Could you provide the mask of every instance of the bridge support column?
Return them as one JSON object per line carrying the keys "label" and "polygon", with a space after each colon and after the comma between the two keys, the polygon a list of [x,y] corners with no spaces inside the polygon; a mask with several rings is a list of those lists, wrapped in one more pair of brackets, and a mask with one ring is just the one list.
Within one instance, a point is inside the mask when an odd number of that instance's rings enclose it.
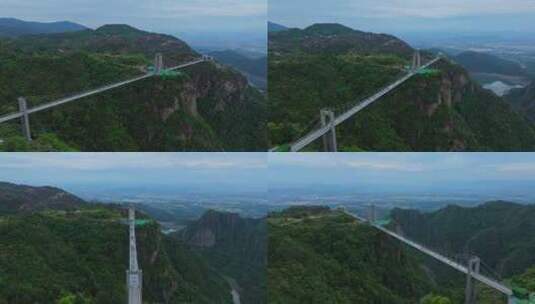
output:
{"label": "bridge support column", "polygon": [[23,115],[21,118],[22,132],[27,141],[32,141],[30,127],[29,116],[27,110],[27,100],[23,97],[19,97],[18,100],[19,110]]}
{"label": "bridge support column", "polygon": [[334,123],[335,115],[333,111],[325,109],[320,111],[322,127],[330,126],[330,131],[323,136],[323,140],[325,152],[337,152],[337,144],[335,127]]}
{"label": "bridge support column", "polygon": [[473,274],[479,274],[480,268],[480,259],[477,257],[471,257],[468,263],[467,271],[468,269],[466,286],[465,293],[465,304],[476,304],[476,296],[475,279],[473,278]]}
{"label": "bridge support column", "polygon": [[375,222],[377,218],[376,211],[376,206],[374,204],[370,204],[368,207],[368,220],[371,224],[375,223]]}
{"label": "bridge support column", "polygon": [[155,56],[154,65],[155,70],[154,70],[156,74],[160,74],[163,70],[164,69],[163,64],[163,57],[161,53],[157,53]]}
{"label": "bridge support column", "polygon": [[414,53],[413,57],[412,66],[412,70],[418,70],[421,66],[421,60],[420,51],[418,50]]}

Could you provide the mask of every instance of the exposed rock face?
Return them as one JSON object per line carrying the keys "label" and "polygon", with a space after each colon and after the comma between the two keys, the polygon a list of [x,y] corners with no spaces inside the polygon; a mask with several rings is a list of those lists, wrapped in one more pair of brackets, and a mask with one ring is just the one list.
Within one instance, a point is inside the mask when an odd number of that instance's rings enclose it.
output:
{"label": "exposed rock face", "polygon": [[258,219],[242,218],[239,214],[214,211],[207,211],[200,219],[188,226],[177,235],[208,259],[211,266],[219,270],[222,274],[235,280],[240,288],[240,300],[242,304],[265,303],[265,279],[267,244],[267,233],[265,219]]}
{"label": "exposed rock face", "polygon": [[249,219],[242,219],[238,214],[230,213],[224,213],[213,211],[208,211],[193,225],[188,227],[184,230],[184,234],[188,243],[195,246],[202,247],[212,247],[216,245],[218,241],[235,241],[236,238],[240,238],[240,234],[244,233],[246,228],[249,224]]}

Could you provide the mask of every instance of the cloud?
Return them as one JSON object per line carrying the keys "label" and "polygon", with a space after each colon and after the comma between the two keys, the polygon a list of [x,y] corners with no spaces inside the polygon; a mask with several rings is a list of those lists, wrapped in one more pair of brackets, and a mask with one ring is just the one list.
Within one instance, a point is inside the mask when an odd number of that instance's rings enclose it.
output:
{"label": "cloud", "polygon": [[374,1],[364,0],[366,1],[352,2],[355,9],[359,9],[360,15],[364,17],[378,17],[382,18],[397,17],[444,18],[477,15],[512,14],[518,13],[535,12],[535,1],[529,0],[472,0],[468,1],[464,0],[437,0],[433,1],[423,0],[392,0]]}
{"label": "cloud", "polygon": [[498,165],[494,165],[490,166],[490,167],[495,169],[497,172],[504,173],[512,173],[527,174],[531,174],[535,175],[535,161],[533,162],[526,162],[510,163]]}
{"label": "cloud", "polygon": [[423,172],[429,168],[419,163],[408,163],[396,161],[383,161],[379,162],[373,161],[359,160],[357,161],[349,161],[344,164],[351,168],[365,169],[369,170],[384,171],[391,171],[414,172]]}
{"label": "cloud", "polygon": [[65,169],[70,170],[95,171],[137,169],[194,169],[205,170],[228,169],[259,169],[266,168],[267,164],[264,158],[253,153],[11,153],[3,156],[0,160],[0,169]]}

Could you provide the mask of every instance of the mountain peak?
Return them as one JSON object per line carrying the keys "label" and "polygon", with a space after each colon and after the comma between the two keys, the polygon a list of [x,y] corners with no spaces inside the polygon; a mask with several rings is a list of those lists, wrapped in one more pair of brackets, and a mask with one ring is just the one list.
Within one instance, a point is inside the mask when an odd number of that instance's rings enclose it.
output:
{"label": "mountain peak", "polygon": [[48,209],[59,209],[63,210],[68,209],[74,209],[79,207],[85,203],[83,200],[70,193],[58,188],[49,186],[37,187],[23,185],[19,185],[5,182],[0,182],[0,213],[7,213],[30,212]]}
{"label": "mountain peak", "polygon": [[113,35],[122,34],[130,34],[134,33],[138,34],[141,33],[145,33],[145,32],[126,24],[107,24],[96,29],[97,33]]}
{"label": "mountain peak", "polygon": [[338,23],[318,23],[310,26],[305,29],[307,33],[323,35],[333,35],[346,34],[355,32],[356,31],[348,27]]}

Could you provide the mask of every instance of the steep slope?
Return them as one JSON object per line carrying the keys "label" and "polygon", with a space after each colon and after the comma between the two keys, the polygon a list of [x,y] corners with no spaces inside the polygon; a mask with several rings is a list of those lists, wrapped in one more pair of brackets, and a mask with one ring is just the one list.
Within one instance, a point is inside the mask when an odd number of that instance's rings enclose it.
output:
{"label": "steep slope", "polygon": [[[502,99],[481,88],[462,67],[447,60],[443,60],[430,69],[406,82],[394,92],[373,104],[337,128],[339,150],[348,151],[530,151],[535,149],[535,132],[532,124]],[[287,144],[306,134],[314,123],[318,122],[320,108],[332,108],[339,113],[406,74],[413,49],[402,41],[389,35],[356,32],[340,25],[316,25],[306,29],[270,34],[269,83],[269,102],[270,116],[268,126],[273,146]],[[432,55],[424,52],[423,61],[430,59]],[[316,143],[308,149],[315,150],[321,147]]]}
{"label": "steep slope", "polygon": [[[79,204],[73,209],[73,203],[58,204],[61,196],[65,200],[70,197],[66,192],[53,188],[39,188],[27,186],[2,185],[1,192],[3,199],[21,197],[29,200],[43,210],[30,213],[20,211],[6,215],[0,214],[0,303],[111,303],[125,303],[126,299],[125,271],[128,267],[128,228],[125,221],[127,211],[111,206],[88,204],[77,198],[69,198]],[[143,274],[143,303],[232,303],[230,287],[223,277],[210,268],[205,258],[192,251],[183,242],[163,235],[158,224],[144,215],[138,214],[139,222],[136,228],[139,261]]]}
{"label": "steep slope", "polygon": [[535,122],[535,82],[534,82],[524,88],[511,90],[505,97],[506,100],[509,101],[516,110],[526,115],[531,122]]}
{"label": "steep slope", "polygon": [[79,208],[84,202],[83,200],[69,193],[57,188],[51,187],[34,187],[22,185],[18,185],[10,183],[0,182],[0,215],[5,214],[12,214],[22,212],[32,212],[47,209],[52,209],[71,210]]}
{"label": "steep slope", "polygon": [[[181,70],[180,74],[170,77],[154,77],[93,97],[65,105],[31,116],[33,134],[36,139],[35,143],[29,146],[21,140],[18,122],[0,125],[0,138],[5,141],[0,150],[63,150],[66,145],[73,149],[88,151],[181,151],[197,150],[220,151],[265,150],[267,143],[264,119],[266,113],[264,97],[255,89],[249,86],[245,77],[234,71],[215,63],[204,63]],[[0,40],[0,85],[3,89],[0,95],[0,113],[5,114],[17,110],[16,97],[26,96],[31,106],[143,74],[152,63],[155,53],[163,53],[165,66],[173,66],[200,56],[182,41],[171,36],[146,32],[123,25],[107,25],[96,30],[59,34],[31,36],[8,40]]]}
{"label": "steep slope", "polygon": [[407,236],[430,247],[453,254],[472,253],[477,255],[488,265],[505,278],[522,274],[530,267],[535,266],[535,258],[532,253],[535,248],[535,224],[533,220],[535,213],[535,205],[522,205],[500,201],[487,203],[473,208],[465,208],[457,206],[449,206],[433,213],[423,213],[413,210],[393,210],[392,218],[396,226]]}
{"label": "steep slope", "polygon": [[79,31],[87,29],[85,26],[71,22],[65,21],[44,23],[40,22],[30,22],[17,19],[13,18],[0,18],[0,37],[15,37],[25,35],[70,32]]}
{"label": "steep slope", "polygon": [[268,254],[268,303],[415,303],[433,288],[415,259],[405,253],[398,243],[368,226],[357,222],[352,218],[342,213],[324,208],[313,208],[295,207],[283,212],[270,215],[268,222],[269,243]]}
{"label": "steep slope", "polygon": [[263,90],[267,89],[267,57],[254,58],[250,58],[246,56],[241,54],[237,51],[231,50],[226,50],[222,51],[214,51],[209,53],[209,55],[214,57],[218,61],[222,63],[226,64],[235,68],[246,75],[251,83],[257,87],[263,89]]}
{"label": "steep slope", "polygon": [[207,259],[209,264],[229,278],[231,282],[236,281],[235,288],[239,290],[241,303],[265,303],[266,294],[265,289],[266,280],[265,278],[267,235],[264,219],[254,219],[242,218],[237,214],[207,211],[200,219],[184,228],[177,236]]}
{"label": "steep slope", "polygon": [[[55,211],[24,216],[0,217],[0,303],[34,303],[39,302],[54,303],[60,299],[69,297],[87,301],[82,303],[126,303],[126,286],[124,273],[128,266],[128,228],[122,221],[126,215],[110,209],[93,207],[74,212],[65,212]],[[145,303],[232,303],[227,283],[220,277],[210,270],[203,259],[187,249],[183,244],[162,235],[157,224],[151,223],[137,227],[138,256],[140,267],[143,271],[143,297]]]}

